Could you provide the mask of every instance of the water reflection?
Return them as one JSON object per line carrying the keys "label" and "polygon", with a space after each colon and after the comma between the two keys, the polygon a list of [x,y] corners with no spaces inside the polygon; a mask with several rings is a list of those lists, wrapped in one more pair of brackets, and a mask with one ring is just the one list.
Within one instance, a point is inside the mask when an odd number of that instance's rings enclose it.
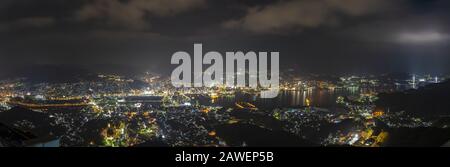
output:
{"label": "water reflection", "polygon": [[225,96],[221,96],[213,101],[209,100],[202,100],[201,103],[211,105],[216,105],[220,106],[229,107],[234,106],[235,103],[239,101],[244,102],[250,102],[262,109],[269,109],[279,107],[299,107],[307,105],[307,100],[309,100],[310,105],[320,107],[333,109],[336,105],[336,100],[338,96],[348,96],[357,95],[360,93],[359,89],[336,89],[332,90],[314,89],[307,89],[309,90],[283,91],[282,91],[278,97],[271,99],[262,99],[255,95],[253,95],[238,93],[234,95]]}

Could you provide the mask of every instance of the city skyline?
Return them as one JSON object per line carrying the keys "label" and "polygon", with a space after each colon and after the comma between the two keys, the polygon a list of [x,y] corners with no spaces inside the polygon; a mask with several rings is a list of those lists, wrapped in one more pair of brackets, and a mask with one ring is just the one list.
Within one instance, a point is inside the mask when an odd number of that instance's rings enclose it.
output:
{"label": "city skyline", "polygon": [[[1,0],[0,5],[0,147],[260,147],[438,147],[450,145],[450,14],[450,1],[442,0],[189,0]],[[177,161],[190,161],[191,152],[182,152]],[[206,158],[210,155],[199,153],[192,156],[202,155],[205,164],[215,160]],[[253,152],[255,156],[278,155]]]}

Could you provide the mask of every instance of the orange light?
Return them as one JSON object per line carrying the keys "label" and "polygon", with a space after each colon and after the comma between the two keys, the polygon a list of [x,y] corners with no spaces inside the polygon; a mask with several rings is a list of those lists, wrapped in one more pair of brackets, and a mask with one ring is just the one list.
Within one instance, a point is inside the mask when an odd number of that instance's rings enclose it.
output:
{"label": "orange light", "polygon": [[208,109],[203,109],[202,112],[205,113],[209,113],[210,110]]}
{"label": "orange light", "polygon": [[380,117],[384,115],[384,112],[382,111],[375,111],[375,113],[374,111],[372,115],[375,117]]}
{"label": "orange light", "polygon": [[216,134],[216,132],[214,131],[212,131],[207,134],[210,136],[215,136]]}

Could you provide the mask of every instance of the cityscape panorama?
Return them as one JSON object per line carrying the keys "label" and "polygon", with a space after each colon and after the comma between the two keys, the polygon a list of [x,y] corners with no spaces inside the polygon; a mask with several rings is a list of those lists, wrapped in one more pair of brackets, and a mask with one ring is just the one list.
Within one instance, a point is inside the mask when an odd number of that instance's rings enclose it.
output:
{"label": "cityscape panorama", "polygon": [[[1,0],[0,5],[0,147],[446,147],[450,146],[450,36],[450,1],[440,0],[208,0]],[[272,152],[264,158],[273,158]]]}

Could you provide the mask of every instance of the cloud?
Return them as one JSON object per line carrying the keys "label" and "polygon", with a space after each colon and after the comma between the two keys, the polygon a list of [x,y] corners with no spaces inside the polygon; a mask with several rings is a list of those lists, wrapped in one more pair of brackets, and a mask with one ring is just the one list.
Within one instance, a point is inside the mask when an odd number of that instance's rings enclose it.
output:
{"label": "cloud", "polygon": [[51,17],[27,17],[29,18],[24,18],[17,20],[14,24],[19,26],[30,27],[34,27],[38,28],[50,26],[54,24],[55,23],[55,19]]}
{"label": "cloud", "polygon": [[3,32],[8,30],[8,25],[3,23],[0,23],[0,32]]}
{"label": "cloud", "polygon": [[94,0],[80,9],[77,13],[77,19],[81,21],[96,20],[102,20],[108,25],[136,29],[142,29],[147,28],[149,24],[146,18],[149,17],[161,17],[174,15],[204,6],[207,2],[204,0],[130,0],[126,1],[118,0]]}
{"label": "cloud", "polygon": [[48,27],[54,25],[56,21],[54,18],[50,17],[26,17],[28,18],[23,18],[11,21],[12,22],[6,22],[0,23],[0,32],[4,32],[15,29],[19,29],[36,28],[43,28]]}
{"label": "cloud", "polygon": [[425,31],[423,32],[409,32],[401,33],[397,35],[397,42],[403,43],[418,44],[426,44],[440,42],[450,39],[450,35],[445,33],[433,31]]}
{"label": "cloud", "polygon": [[251,7],[253,8],[248,9],[247,14],[241,18],[227,21],[222,25],[226,28],[237,28],[259,33],[271,33],[293,29],[297,30],[301,29],[318,27],[324,25],[331,25],[337,22],[341,16],[362,16],[371,14],[377,12],[391,5],[391,1],[385,0],[291,0],[287,1],[281,1],[265,6]]}

